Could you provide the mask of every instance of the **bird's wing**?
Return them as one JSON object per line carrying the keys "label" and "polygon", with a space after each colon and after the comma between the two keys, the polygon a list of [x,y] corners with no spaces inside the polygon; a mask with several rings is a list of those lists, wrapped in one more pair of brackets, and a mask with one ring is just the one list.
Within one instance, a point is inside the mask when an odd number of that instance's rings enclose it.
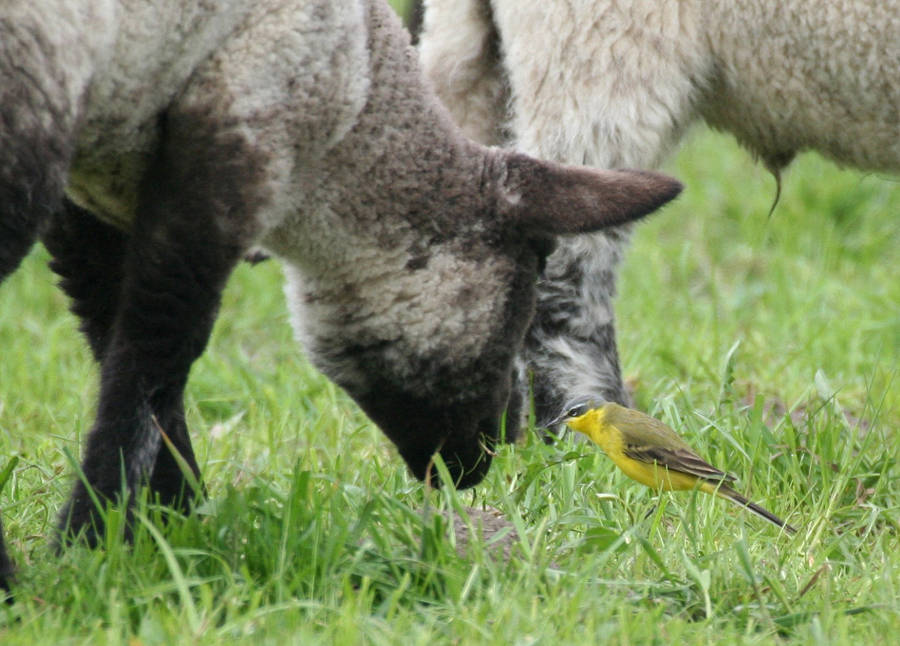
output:
{"label": "bird's wing", "polygon": [[627,442],[639,446],[663,446],[691,451],[691,447],[677,433],[664,423],[649,415],[621,407],[611,408],[608,418],[609,422],[619,430]]}
{"label": "bird's wing", "polygon": [[727,482],[736,481],[735,477],[716,468],[706,462],[690,449],[679,448],[673,449],[659,447],[627,445],[624,449],[625,456],[646,463],[655,463],[665,467],[670,470],[692,475],[709,480]]}

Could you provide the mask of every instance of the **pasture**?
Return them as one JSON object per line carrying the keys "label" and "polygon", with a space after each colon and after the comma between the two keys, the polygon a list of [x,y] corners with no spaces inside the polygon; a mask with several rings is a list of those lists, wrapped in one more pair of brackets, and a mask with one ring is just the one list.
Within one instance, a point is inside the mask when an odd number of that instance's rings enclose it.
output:
{"label": "pasture", "polygon": [[[900,573],[898,456],[900,323],[899,188],[887,180],[840,171],[814,156],[805,156],[788,173],[779,209],[766,221],[775,182],[727,139],[704,132],[693,138],[669,169],[688,184],[684,197],[639,229],[625,267],[618,310],[624,365],[640,406],[673,425],[711,462],[739,476],[742,490],[802,530],[793,540],[722,502],[703,496],[669,495],[660,499],[616,473],[605,456],[569,436],[553,447],[534,440],[503,448],[485,484],[470,492],[428,492],[409,476],[385,437],[333,386],[309,366],[291,339],[276,262],[240,267],[230,284],[211,346],[192,372],[188,412],[210,498],[193,518],[172,518],[165,528],[142,522],[135,546],[122,545],[113,514],[104,550],[71,549],[57,559],[50,546],[53,518],[67,494],[82,435],[93,416],[96,377],[88,354],[39,248],[0,293],[0,453],[19,458],[2,492],[4,522],[20,569],[19,604],[0,613],[0,638],[4,644],[321,643],[623,643],[891,642],[900,624]],[[508,563],[480,539],[459,554],[442,518],[430,509],[499,508],[511,524],[512,552]],[[148,520],[166,513],[147,504]]]}
{"label": "pasture", "polygon": [[[39,248],[0,290],[0,500],[11,550],[21,569],[17,605],[0,610],[0,640],[4,645],[131,644],[619,644],[894,643],[900,624],[900,441],[900,279],[900,186],[887,179],[843,171],[812,155],[803,156],[786,172],[781,202],[768,220],[775,180],[728,139],[699,130],[667,169],[688,185],[681,199],[639,227],[623,270],[617,309],[623,366],[640,408],[673,425],[709,462],[738,476],[741,490],[801,530],[793,539],[722,501],[686,494],[661,497],[623,478],[597,450],[568,436],[550,447],[529,433],[523,444],[501,448],[486,482],[472,491],[427,491],[409,475],[388,441],[341,392],[310,367],[291,337],[277,262],[240,267],[231,280],[210,347],[191,372],[187,415],[210,498],[190,518],[174,517],[145,500],[134,546],[123,544],[114,510],[102,550],[70,549],[58,558],[51,547],[54,516],[68,494],[82,439],[94,415],[97,372]],[[510,523],[509,533],[459,549],[439,510],[497,508]],[[497,554],[503,542],[512,543],[508,561]]]}

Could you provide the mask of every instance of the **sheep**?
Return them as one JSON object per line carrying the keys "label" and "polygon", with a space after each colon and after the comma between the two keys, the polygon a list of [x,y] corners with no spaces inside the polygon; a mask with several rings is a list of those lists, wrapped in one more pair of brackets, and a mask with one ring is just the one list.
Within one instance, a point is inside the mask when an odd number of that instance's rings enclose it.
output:
{"label": "sheep", "polygon": [[[738,0],[726,3],[689,0],[427,0],[420,49],[424,69],[462,130],[477,141],[514,148],[542,158],[606,168],[659,166],[697,119],[732,135],[775,174],[780,190],[780,172],[801,151],[816,150],[837,163],[865,170],[900,171],[900,1],[866,2],[855,0]],[[527,335],[523,360],[533,372],[535,409],[538,420],[550,419],[569,401],[596,395],[626,405],[629,397],[622,384],[615,341],[612,310],[616,270],[627,243],[629,227],[565,240],[550,259],[540,286],[536,317]]]}
{"label": "sheep", "polygon": [[[163,503],[187,511],[196,493],[187,486],[179,461],[201,476],[184,420],[183,396],[190,368],[205,348],[226,280],[236,263],[252,248],[282,258],[295,334],[320,370],[345,389],[392,441],[414,475],[424,480],[433,453],[440,452],[458,487],[472,486],[484,478],[511,390],[512,363],[533,313],[538,273],[557,236],[597,230],[643,217],[677,195],[681,184],[656,172],[583,170],[474,144],[460,134],[422,76],[407,36],[384,0],[6,0],[0,7],[0,281],[12,273],[37,239],[43,241],[101,372],[97,417],[86,441],[80,479],[58,520],[62,543],[82,534],[90,545],[103,535],[102,521],[90,498],[128,504],[143,485]],[[0,539],[0,585],[8,589],[13,563]]]}

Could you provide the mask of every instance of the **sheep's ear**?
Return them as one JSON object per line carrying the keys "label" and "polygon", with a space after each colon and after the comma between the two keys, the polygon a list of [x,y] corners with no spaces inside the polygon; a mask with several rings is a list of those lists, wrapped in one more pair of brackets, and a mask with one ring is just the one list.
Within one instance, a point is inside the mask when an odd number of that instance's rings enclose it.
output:
{"label": "sheep's ear", "polygon": [[634,221],[650,213],[675,198],[683,188],[680,182],[663,174],[651,171],[625,170],[603,170],[559,164],[554,162],[537,160],[522,154],[512,154],[507,159],[507,173],[500,208],[509,224],[531,233],[564,234],[583,233]]}

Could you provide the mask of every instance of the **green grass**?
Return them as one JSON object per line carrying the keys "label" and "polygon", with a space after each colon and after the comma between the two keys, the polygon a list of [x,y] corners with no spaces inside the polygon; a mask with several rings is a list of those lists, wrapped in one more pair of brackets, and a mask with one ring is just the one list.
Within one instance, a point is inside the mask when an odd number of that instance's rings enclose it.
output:
{"label": "green grass", "polygon": [[[290,336],[277,263],[240,267],[229,286],[210,347],[193,371],[188,393],[189,420],[211,498],[194,515],[158,523],[167,512],[146,504],[134,546],[122,545],[115,513],[103,550],[71,549],[56,557],[50,546],[54,518],[72,483],[70,464],[92,419],[97,375],[39,249],[0,290],[0,470],[12,455],[19,459],[0,497],[11,550],[22,568],[16,607],[0,611],[0,644],[132,644],[617,644],[894,643],[900,624],[900,472],[898,360],[900,353],[899,187],[876,177],[843,172],[809,155],[787,172],[781,204],[767,221],[775,181],[727,139],[702,132],[669,169],[689,185],[682,199],[639,229],[624,269],[618,305],[620,350],[639,405],[679,429],[709,461],[738,475],[742,490],[802,530],[793,539],[722,501],[686,494],[657,497],[623,478],[593,447],[567,438],[553,447],[533,439],[502,449],[486,482],[473,492],[427,492],[410,477],[387,440],[341,392],[311,368]],[[427,510],[467,507],[495,506],[514,525],[512,557],[506,562],[481,540],[459,555],[443,519]]]}

